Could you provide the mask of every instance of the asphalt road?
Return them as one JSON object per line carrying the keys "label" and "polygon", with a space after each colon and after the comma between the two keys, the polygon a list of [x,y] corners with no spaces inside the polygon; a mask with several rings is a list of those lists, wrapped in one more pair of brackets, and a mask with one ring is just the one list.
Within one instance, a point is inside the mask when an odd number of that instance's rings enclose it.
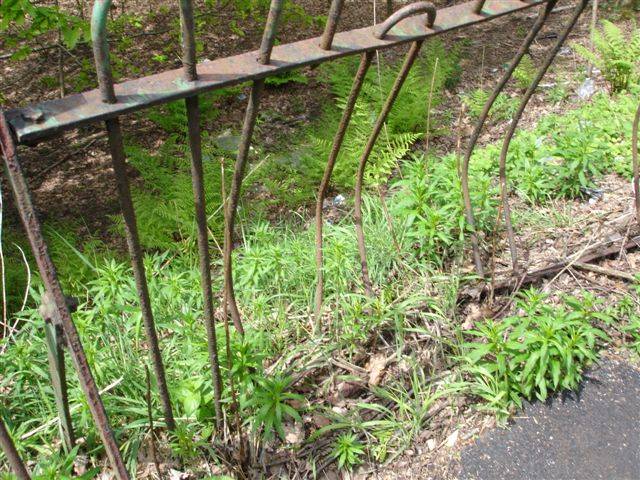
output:
{"label": "asphalt road", "polygon": [[461,461],[462,465],[461,480],[593,480],[598,479],[615,480],[640,479],[640,371],[625,363],[607,360],[588,373],[579,392],[562,395],[543,403],[527,404],[524,410],[507,429],[494,429],[486,433],[474,444],[463,451]]}

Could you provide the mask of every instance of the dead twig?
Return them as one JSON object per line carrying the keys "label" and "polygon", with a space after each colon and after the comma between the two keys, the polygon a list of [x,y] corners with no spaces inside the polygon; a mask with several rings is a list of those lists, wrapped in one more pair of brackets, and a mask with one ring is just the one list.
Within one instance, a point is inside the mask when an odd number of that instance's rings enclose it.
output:
{"label": "dead twig", "polygon": [[[505,290],[520,289],[525,286],[534,284],[552,276],[556,276],[577,263],[588,264],[592,264],[596,261],[614,256],[618,254],[621,248],[619,240],[612,242],[605,242],[583,249],[573,256],[546,267],[525,274],[520,278],[515,278],[511,275],[495,283],[494,288],[496,292]],[[637,235],[622,243],[622,249],[626,252],[640,248],[640,235]],[[461,298],[468,297],[474,297],[477,293],[477,289],[471,289],[465,292],[461,292]],[[490,286],[485,283],[479,296],[483,297],[489,294]]]}
{"label": "dead twig", "polygon": [[585,263],[581,262],[575,262],[571,265],[573,267],[611,277],[631,282],[635,282],[636,280],[634,276],[626,272],[621,271],[592,264]]}

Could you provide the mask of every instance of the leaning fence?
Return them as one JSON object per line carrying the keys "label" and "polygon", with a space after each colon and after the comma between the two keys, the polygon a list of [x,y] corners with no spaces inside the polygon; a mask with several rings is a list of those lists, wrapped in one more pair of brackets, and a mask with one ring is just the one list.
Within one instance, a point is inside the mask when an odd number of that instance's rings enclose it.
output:
{"label": "leaning fence", "polygon": [[[483,257],[475,231],[475,220],[469,192],[469,162],[491,107],[548,19],[559,0],[475,0],[437,10],[431,2],[417,2],[400,9],[375,26],[336,33],[344,0],[332,0],[323,36],[287,44],[274,46],[284,0],[272,0],[259,50],[200,63],[196,59],[194,19],[192,0],[180,0],[182,34],[183,68],[114,84],[109,57],[107,21],[111,0],[95,0],[91,24],[93,46],[99,89],[0,113],[0,141],[8,179],[46,291],[41,309],[49,352],[50,373],[65,446],[72,447],[75,441],[66,389],[65,354],[69,354],[115,475],[120,480],[129,478],[81,341],[71,315],[72,308],[58,280],[18,156],[18,146],[44,140],[81,126],[103,122],[108,135],[109,147],[149,352],[167,429],[175,429],[174,415],[152,311],[135,213],[128,178],[120,117],[160,104],[183,99],[186,105],[201,280],[210,365],[215,398],[220,399],[222,384],[218,358],[203,175],[199,105],[199,95],[246,81],[251,84],[230,192],[224,208],[225,220],[223,259],[224,290],[223,302],[236,330],[242,335],[244,326],[234,295],[232,253],[234,242],[234,228],[243,178],[266,78],[283,72],[332,61],[347,56],[360,55],[360,62],[332,146],[317,196],[316,213],[316,269],[315,318],[320,323],[323,298],[323,202],[331,180],[331,175],[368,70],[377,51],[408,44],[408,51],[359,160],[355,185],[354,216],[363,285],[367,294],[373,295],[367,267],[367,253],[362,221],[363,180],[368,160],[391,109],[424,42],[432,37],[534,7],[541,8],[538,17],[486,103],[473,131],[461,165],[461,177],[465,210],[476,269],[479,276],[484,276]],[[511,220],[507,188],[506,162],[510,143],[520,119],[536,88],[588,4],[588,0],[577,0],[574,12],[553,45],[524,95],[505,136],[500,157],[499,179],[504,215],[514,273],[519,271],[517,252]],[[0,418],[0,444],[14,473],[21,479],[31,478]],[[223,420],[219,407],[214,418],[218,427]],[[637,152],[634,147],[635,184],[637,188]],[[634,128],[634,146],[640,115],[639,108]],[[635,202],[640,213],[640,201]]]}

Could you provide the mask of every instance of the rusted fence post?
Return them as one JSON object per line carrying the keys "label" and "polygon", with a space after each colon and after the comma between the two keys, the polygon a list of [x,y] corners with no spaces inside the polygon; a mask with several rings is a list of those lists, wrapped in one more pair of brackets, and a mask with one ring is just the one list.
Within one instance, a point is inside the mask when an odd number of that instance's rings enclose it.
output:
{"label": "rusted fence post", "polygon": [[473,131],[465,152],[461,168],[461,184],[466,220],[470,230],[470,236],[476,272],[480,277],[484,277],[484,270],[476,228],[475,218],[471,202],[469,186],[469,171],[470,161],[482,130],[489,115],[491,109],[498,97],[505,87],[523,58],[528,52],[531,45],[546,22],[558,0],[550,0],[543,7],[535,23],[528,33],[506,70],[484,105]]}
{"label": "rusted fence post", "polygon": [[[125,234],[139,298],[142,317],[151,357],[167,427],[170,431],[175,429],[175,422],[167,382],[154,320],[144,265],[143,254],[140,243],[136,217],[128,180],[122,131],[119,119],[116,117],[105,121],[109,146],[118,194],[125,225]],[[102,101],[109,104],[117,103],[110,62],[107,38],[107,21],[111,0],[95,0],[91,24],[94,57]]]}
{"label": "rusted fence post", "polygon": [[543,64],[538,70],[533,80],[522,98],[518,109],[514,115],[504,138],[499,161],[499,176],[503,211],[514,273],[518,274],[519,268],[517,261],[517,249],[511,217],[510,204],[508,197],[506,166],[508,152],[510,144],[523,114],[530,100],[542,79],[563,45],[575,26],[578,20],[588,4],[589,0],[580,0],[567,26],[547,55]]}
{"label": "rusted fence post", "polygon": [[[362,279],[365,291],[368,296],[373,296],[372,284],[369,276],[362,216],[362,193],[365,169],[367,162],[390,111],[418,55],[423,42],[419,40],[412,43],[394,83],[374,125],[370,136],[361,155],[357,172],[354,197],[354,220],[361,266]],[[419,2],[408,6],[396,12],[384,22],[375,28],[374,35],[382,40],[396,24],[403,19],[418,13],[427,13],[426,29],[432,29],[436,20],[436,8],[431,2]]]}
{"label": "rusted fence post", "polygon": [[[187,114],[188,134],[191,156],[191,171],[197,229],[197,237],[201,288],[203,295],[203,306],[210,366],[213,384],[216,425],[219,431],[221,427],[223,418],[221,406],[222,384],[219,362],[211,280],[210,253],[209,249],[202,153],[200,122],[199,96],[192,96],[184,100]],[[196,82],[198,78],[196,66],[196,52],[192,0],[180,0],[180,8],[181,16],[184,78],[186,82]]]}
{"label": "rusted fence post", "polygon": [[129,480],[129,476],[116,443],[108,418],[76,328],[72,320],[68,305],[57,277],[55,268],[51,260],[36,212],[31,200],[29,189],[21,168],[15,143],[7,120],[3,112],[0,112],[0,144],[8,177],[16,202],[16,206],[22,221],[44,285],[58,313],[68,348],[91,412],[111,465],[118,480]]}
{"label": "rusted fence post", "polygon": [[[49,368],[56,406],[58,413],[60,424],[60,431],[64,446],[68,453],[75,447],[75,437],[70,413],[64,356],[64,339],[61,320],[52,298],[48,292],[45,292],[42,298],[42,304],[40,308],[40,313],[44,321],[45,338],[47,346]],[[70,306],[70,310],[74,309]]]}
{"label": "rusted fence post", "polygon": [[[240,334],[244,334],[244,330],[234,291],[232,267],[232,254],[234,247],[234,230],[237,211],[245,169],[264,85],[264,79],[260,79],[253,82],[245,115],[233,176],[227,214],[226,214],[223,256],[224,270],[224,287],[225,293],[223,297],[227,299],[229,309],[236,329]],[[258,63],[267,66],[270,62],[277,28],[282,11],[284,0],[272,0],[257,59]]]}
{"label": "rusted fence post", "polygon": [[30,476],[19,454],[16,449],[12,439],[1,417],[0,418],[0,446],[5,455],[12,470],[19,480],[30,480]]}

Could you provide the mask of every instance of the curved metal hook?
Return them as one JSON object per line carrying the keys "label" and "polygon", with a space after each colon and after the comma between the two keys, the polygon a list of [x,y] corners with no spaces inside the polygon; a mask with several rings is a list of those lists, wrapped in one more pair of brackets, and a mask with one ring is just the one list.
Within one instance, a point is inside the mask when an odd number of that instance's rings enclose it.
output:
{"label": "curved metal hook", "polygon": [[426,13],[427,17],[426,28],[432,28],[436,19],[437,11],[433,3],[424,1],[408,5],[402,8],[389,17],[375,29],[374,36],[379,39],[383,39],[386,35],[397,23],[406,18],[422,13]]}
{"label": "curved metal hook", "polygon": [[107,38],[107,25],[108,13],[113,0],[96,0],[93,7],[91,22],[91,33],[96,70],[98,78],[99,88],[103,102],[108,103],[117,103],[113,83],[113,78],[109,56],[109,50]]}
{"label": "curved metal hook", "polygon": [[[480,253],[480,248],[477,234],[474,214],[469,189],[469,169],[471,157],[474,151],[481,132],[489,115],[490,110],[525,55],[550,15],[558,0],[549,0],[538,16],[536,22],[530,30],[491,95],[487,100],[477,121],[470,139],[463,159],[461,171],[461,182],[466,220],[471,230],[470,236],[476,271],[480,277],[484,277],[484,269]],[[479,3],[484,3],[484,0],[480,0]]]}
{"label": "curved metal hook", "polygon": [[521,118],[530,100],[542,79],[553,62],[559,51],[572,31],[581,15],[589,2],[589,0],[581,0],[574,12],[565,29],[560,35],[552,48],[547,55],[543,64],[538,70],[534,79],[523,96],[517,112],[513,115],[511,123],[504,139],[500,155],[499,166],[499,176],[504,218],[506,227],[513,268],[514,272],[518,274],[517,249],[511,215],[508,193],[506,165],[510,145]]}

